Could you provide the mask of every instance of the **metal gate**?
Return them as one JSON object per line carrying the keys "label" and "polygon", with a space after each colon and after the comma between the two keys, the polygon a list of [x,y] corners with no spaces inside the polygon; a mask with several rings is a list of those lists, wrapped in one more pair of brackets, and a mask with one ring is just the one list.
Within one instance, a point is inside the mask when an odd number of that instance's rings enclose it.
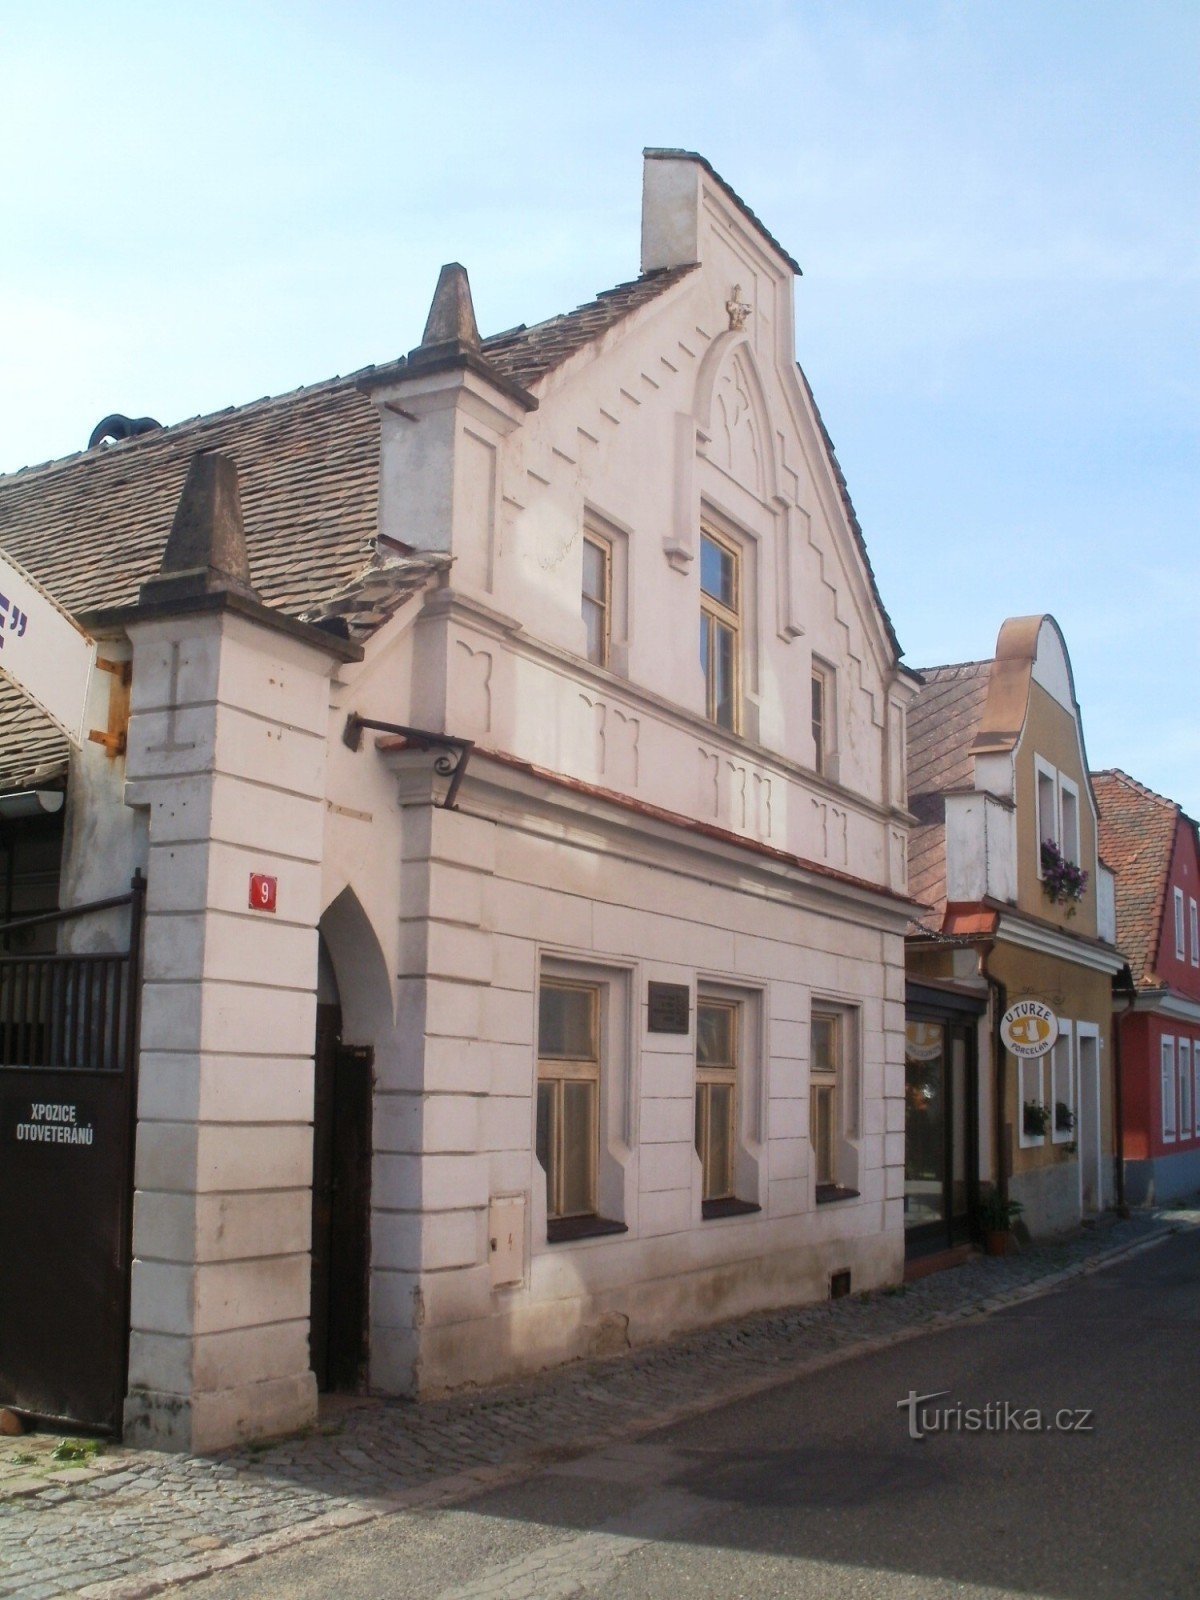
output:
{"label": "metal gate", "polygon": [[106,1431],[119,1432],[128,1361],[130,1237],[142,916],[145,884],[139,872],[125,895],[0,926],[0,935],[51,927],[124,906],[131,908],[128,948],[114,953],[0,955],[0,1403],[40,1418]]}

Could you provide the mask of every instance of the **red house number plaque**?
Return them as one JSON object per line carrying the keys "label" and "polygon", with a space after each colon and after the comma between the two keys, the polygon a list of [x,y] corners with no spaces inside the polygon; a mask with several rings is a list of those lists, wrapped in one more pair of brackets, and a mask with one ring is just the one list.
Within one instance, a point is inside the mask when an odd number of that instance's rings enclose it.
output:
{"label": "red house number plaque", "polygon": [[250,878],[249,905],[251,909],[274,913],[277,905],[277,878],[263,874],[251,873]]}

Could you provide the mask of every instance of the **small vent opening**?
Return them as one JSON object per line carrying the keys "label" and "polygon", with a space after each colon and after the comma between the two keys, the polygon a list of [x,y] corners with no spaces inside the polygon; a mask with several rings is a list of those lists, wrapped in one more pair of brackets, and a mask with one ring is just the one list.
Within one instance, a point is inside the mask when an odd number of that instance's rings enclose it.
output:
{"label": "small vent opening", "polygon": [[830,1299],[836,1299],[846,1297],[851,1294],[851,1271],[847,1269],[832,1273],[830,1277]]}

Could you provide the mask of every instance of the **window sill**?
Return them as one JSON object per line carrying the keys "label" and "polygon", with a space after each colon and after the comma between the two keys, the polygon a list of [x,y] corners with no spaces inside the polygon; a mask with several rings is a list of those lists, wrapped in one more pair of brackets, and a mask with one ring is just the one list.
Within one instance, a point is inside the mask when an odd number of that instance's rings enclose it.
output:
{"label": "window sill", "polygon": [[593,1215],[547,1220],[547,1242],[552,1244],[570,1242],[587,1238],[627,1233],[627,1225],[622,1222]]}
{"label": "window sill", "polygon": [[747,1215],[760,1212],[762,1208],[759,1204],[731,1197],[727,1198],[706,1200],[702,1202],[702,1219],[707,1220],[718,1218]]}
{"label": "window sill", "polygon": [[834,1184],[821,1184],[816,1187],[815,1196],[816,1204],[820,1205],[852,1199],[860,1198],[861,1192],[855,1189]]}

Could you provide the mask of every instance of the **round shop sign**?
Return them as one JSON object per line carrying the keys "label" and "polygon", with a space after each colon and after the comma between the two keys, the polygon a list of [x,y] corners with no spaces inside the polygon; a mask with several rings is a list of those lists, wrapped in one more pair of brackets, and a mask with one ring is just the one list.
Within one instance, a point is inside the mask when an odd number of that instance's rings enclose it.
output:
{"label": "round shop sign", "polygon": [[1052,1048],[1058,1036],[1057,1016],[1050,1008],[1034,1000],[1026,1000],[1013,1004],[1001,1019],[1000,1029],[1002,1042],[1013,1055],[1022,1058],[1034,1058],[1042,1056]]}

